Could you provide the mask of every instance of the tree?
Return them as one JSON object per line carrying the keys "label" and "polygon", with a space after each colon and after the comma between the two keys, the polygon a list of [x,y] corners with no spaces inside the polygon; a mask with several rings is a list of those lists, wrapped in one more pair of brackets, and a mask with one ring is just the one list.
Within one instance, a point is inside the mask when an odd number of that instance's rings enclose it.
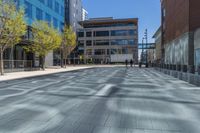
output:
{"label": "tree", "polygon": [[76,35],[71,26],[69,26],[65,25],[64,28],[64,30],[62,36],[62,43],[61,47],[64,61],[64,65],[66,69],[66,61],[69,54],[73,51],[76,46]]}
{"label": "tree", "polygon": [[3,75],[4,75],[4,69],[3,54],[6,49],[12,47],[20,42],[22,38],[22,36],[26,34],[26,30],[27,28],[26,23],[24,20],[24,10],[22,9],[17,9],[15,4],[11,2],[0,0],[0,74]]}
{"label": "tree", "polygon": [[61,35],[59,33],[56,29],[54,29],[52,25],[50,26],[47,22],[43,21],[35,21],[32,26],[33,41],[32,39],[32,42],[34,43],[28,46],[24,47],[25,48],[27,52],[31,52],[36,53],[40,56],[41,60],[41,66],[44,71],[45,69],[45,58],[48,53],[55,49],[59,48],[62,41]]}

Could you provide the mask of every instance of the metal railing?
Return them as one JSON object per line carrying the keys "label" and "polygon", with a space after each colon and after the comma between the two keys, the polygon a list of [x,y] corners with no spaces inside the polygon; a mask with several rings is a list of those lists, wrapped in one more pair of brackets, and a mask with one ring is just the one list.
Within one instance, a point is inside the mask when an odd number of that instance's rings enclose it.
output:
{"label": "metal railing", "polygon": [[12,72],[27,71],[31,71],[32,69],[32,61],[30,60],[4,60],[4,71],[7,72]]}

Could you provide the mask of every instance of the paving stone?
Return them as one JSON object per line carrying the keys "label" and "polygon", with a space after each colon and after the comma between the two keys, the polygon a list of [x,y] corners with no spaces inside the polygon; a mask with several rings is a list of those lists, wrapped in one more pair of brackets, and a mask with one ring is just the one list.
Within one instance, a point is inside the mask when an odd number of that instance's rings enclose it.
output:
{"label": "paving stone", "polygon": [[[150,68],[148,69],[138,69],[140,68],[127,69],[123,67],[114,67],[112,68],[98,68],[66,73],[60,73],[39,77],[31,78],[28,80],[23,79],[16,81],[12,84],[11,82],[7,83],[5,88],[1,87],[0,102],[0,133],[67,133],[150,133],[199,133],[200,131],[199,124],[200,126],[200,108],[199,104],[200,100],[200,88],[158,72]],[[105,86],[112,84],[112,87],[103,95],[97,95]],[[0,86],[5,86],[5,83],[0,83]]]}

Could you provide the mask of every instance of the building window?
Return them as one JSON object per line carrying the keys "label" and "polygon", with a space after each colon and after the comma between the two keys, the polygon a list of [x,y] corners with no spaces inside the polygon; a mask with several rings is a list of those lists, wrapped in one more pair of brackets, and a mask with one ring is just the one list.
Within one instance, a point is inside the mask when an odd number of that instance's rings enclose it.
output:
{"label": "building window", "polygon": [[128,49],[127,48],[123,48],[122,50],[122,54],[128,54]]}
{"label": "building window", "polygon": [[41,9],[37,8],[36,9],[36,19],[39,20],[43,20],[43,13]]}
{"label": "building window", "polygon": [[61,6],[61,16],[64,16],[64,8],[65,7]]}
{"label": "building window", "polygon": [[92,55],[92,49],[87,49],[86,51],[86,55]]}
{"label": "building window", "polygon": [[63,22],[60,22],[60,31],[63,32],[64,24]]}
{"label": "building window", "polygon": [[97,55],[105,55],[106,54],[106,50],[104,49],[95,49],[94,54]]}
{"label": "building window", "polygon": [[92,36],[92,32],[86,32],[86,37],[91,37]]}
{"label": "building window", "polygon": [[78,41],[78,46],[83,47],[84,47],[84,41]]}
{"label": "building window", "polygon": [[111,45],[124,45],[128,44],[127,40],[112,40],[111,43]]}
{"label": "building window", "polygon": [[58,29],[56,28],[58,28],[58,20],[55,18],[53,18],[53,22],[54,28]]}
{"label": "building window", "polygon": [[135,41],[133,40],[128,40],[128,44],[130,45],[134,45],[135,43]]}
{"label": "building window", "polygon": [[134,30],[130,30],[128,31],[130,36],[132,36],[136,34],[136,31]]}
{"label": "building window", "polygon": [[45,4],[45,0],[38,0],[42,3]]}
{"label": "building window", "polygon": [[55,2],[55,12],[59,14],[59,9],[60,11],[59,7],[59,3],[57,2]]}
{"label": "building window", "polygon": [[47,21],[50,26],[51,23],[51,17],[47,12],[45,15],[45,21]]}
{"label": "building window", "polygon": [[109,31],[95,31],[94,34],[95,38],[96,37],[109,36]]}
{"label": "building window", "polygon": [[111,53],[112,55],[117,54],[118,54],[118,50],[116,49],[111,49]]}
{"label": "building window", "polygon": [[114,30],[116,31],[111,31],[111,36],[128,36],[129,34],[129,30]]}
{"label": "building window", "polygon": [[52,9],[53,7],[53,0],[47,0],[47,6]]}
{"label": "building window", "polygon": [[109,45],[109,40],[95,40],[94,43],[95,46],[104,46]]}
{"label": "building window", "polygon": [[84,37],[84,32],[78,32],[78,37]]}
{"label": "building window", "polygon": [[28,3],[30,2],[25,1],[25,13],[26,17],[31,18],[32,18],[32,4]]}
{"label": "building window", "polygon": [[87,40],[86,42],[86,46],[92,46],[92,41],[91,40]]}

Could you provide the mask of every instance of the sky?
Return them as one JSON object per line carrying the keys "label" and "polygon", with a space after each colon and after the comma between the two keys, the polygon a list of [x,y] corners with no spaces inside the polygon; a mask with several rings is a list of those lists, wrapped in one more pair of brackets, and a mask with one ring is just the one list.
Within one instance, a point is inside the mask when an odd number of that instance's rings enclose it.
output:
{"label": "sky", "polygon": [[154,39],[151,38],[159,27],[161,22],[160,19],[161,14],[160,11],[160,0],[83,0],[83,7],[87,10],[89,14],[89,18],[105,17],[124,18],[138,18],[139,20],[139,43],[140,43],[144,35],[145,29],[148,29],[148,41],[150,42],[154,42]]}

